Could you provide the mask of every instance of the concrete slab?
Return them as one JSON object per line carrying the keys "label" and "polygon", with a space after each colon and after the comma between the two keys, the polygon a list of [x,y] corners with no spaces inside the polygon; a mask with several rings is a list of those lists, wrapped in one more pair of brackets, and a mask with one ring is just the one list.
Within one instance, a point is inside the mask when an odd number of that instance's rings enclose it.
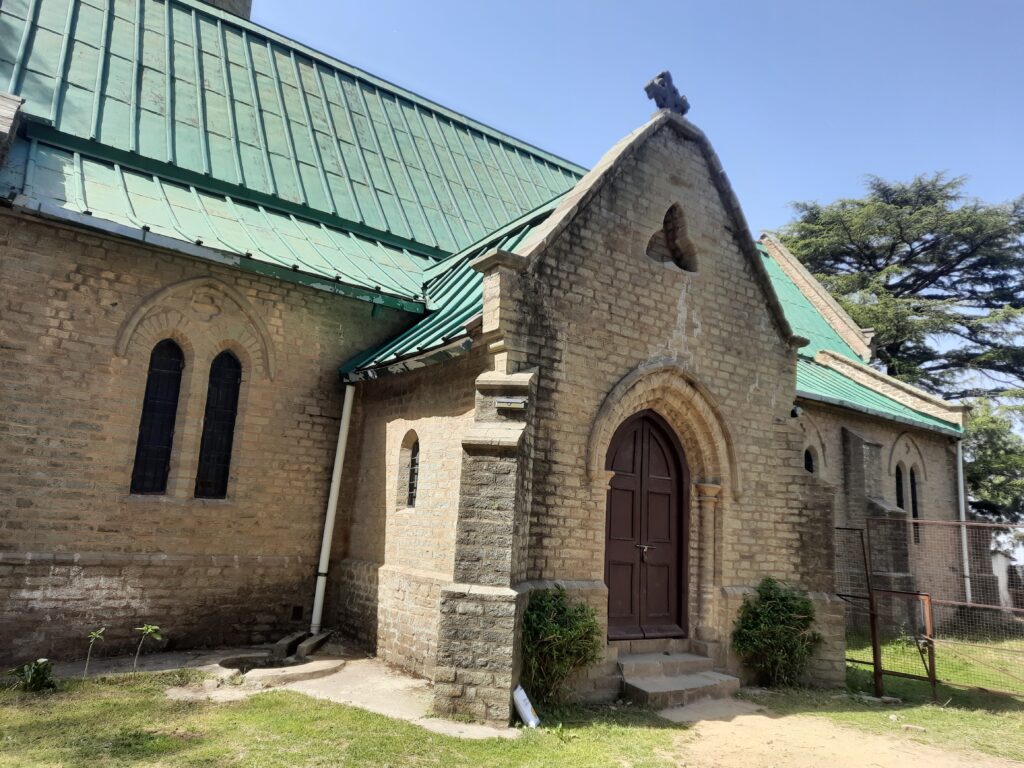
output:
{"label": "concrete slab", "polygon": [[457,722],[431,716],[432,702],[431,686],[428,681],[412,677],[389,667],[376,658],[349,658],[344,667],[336,673],[322,678],[289,684],[281,687],[315,697],[353,706],[413,723],[433,732],[469,739],[498,738],[516,738],[520,733],[519,729],[494,727],[480,724]]}
{"label": "concrete slab", "polygon": [[336,673],[347,663],[340,659],[316,659],[306,663],[283,667],[257,668],[245,673],[244,677],[247,683],[264,687],[280,687],[293,683],[326,677]]}
{"label": "concrete slab", "polygon": [[[166,695],[174,700],[227,702],[235,701],[270,690],[291,690],[310,696],[356,707],[412,723],[436,733],[467,739],[516,738],[521,730],[453,721],[431,715],[433,698],[430,682],[390,667],[379,660],[335,641],[326,646],[307,663],[282,667],[256,668],[241,676],[235,669],[220,666],[220,662],[250,655],[270,655],[273,645],[237,647],[213,650],[170,652],[145,655],[139,658],[138,671],[155,672],[187,668],[201,670],[213,676],[200,685],[169,688]],[[131,672],[133,656],[92,659],[89,670],[90,677]],[[58,663],[54,665],[56,675],[63,678],[81,677],[84,661]]]}

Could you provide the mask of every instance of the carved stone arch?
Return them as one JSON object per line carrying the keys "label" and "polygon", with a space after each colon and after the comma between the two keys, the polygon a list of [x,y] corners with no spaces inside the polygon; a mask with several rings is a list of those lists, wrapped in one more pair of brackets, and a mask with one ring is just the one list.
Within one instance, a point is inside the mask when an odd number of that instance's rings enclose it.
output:
{"label": "carved stone arch", "polygon": [[799,425],[804,435],[804,442],[805,448],[812,448],[815,458],[822,468],[829,466],[829,459],[826,445],[821,433],[821,431],[816,422],[811,415],[805,411],[800,415]]}
{"label": "carved stone arch", "polygon": [[[124,358],[134,343],[151,341],[150,337],[171,338],[196,338],[197,333],[207,336],[211,333],[221,339],[215,344],[217,353],[227,348],[239,355],[247,363],[273,381],[276,371],[275,347],[266,324],[250,303],[239,291],[217,278],[201,277],[187,279],[165,287],[146,298],[122,324],[115,342],[115,353]],[[235,312],[225,312],[225,305],[235,308]]]}
{"label": "carved stone arch", "polygon": [[723,414],[708,390],[683,367],[676,357],[655,359],[642,364],[624,376],[607,395],[592,422],[587,445],[587,471],[592,480],[601,477],[606,454],[612,438],[621,423],[639,411],[652,410],[662,417],[674,431],[682,445],[694,482],[718,484],[728,489],[732,498],[739,498],[742,489],[740,473],[735,454],[734,442]]}
{"label": "carved stone arch", "polygon": [[906,477],[910,469],[914,469],[921,481],[928,481],[927,468],[922,450],[910,432],[906,431],[899,435],[894,442],[890,451],[888,472],[890,476],[894,476],[897,465],[902,464]]}

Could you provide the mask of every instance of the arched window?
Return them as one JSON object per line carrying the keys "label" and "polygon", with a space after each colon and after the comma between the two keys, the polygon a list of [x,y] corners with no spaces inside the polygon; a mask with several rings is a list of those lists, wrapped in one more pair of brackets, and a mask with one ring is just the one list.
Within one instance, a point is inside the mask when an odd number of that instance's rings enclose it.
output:
{"label": "arched window", "polygon": [[408,476],[406,506],[411,508],[415,507],[418,488],[419,460],[419,445],[418,440],[412,444],[409,453]]}
{"label": "arched window", "polygon": [[896,504],[900,509],[905,509],[904,484],[903,470],[902,465],[898,465],[895,470]]}
{"label": "arched window", "polygon": [[211,365],[195,489],[195,497],[200,498],[226,498],[234,430],[236,420],[242,369],[241,364],[232,352],[226,351],[219,354],[213,361]]}
{"label": "arched window", "polygon": [[813,452],[809,448],[804,450],[804,469],[810,473],[815,473],[815,465]]}
{"label": "arched window", "polygon": [[[913,520],[919,519],[918,496],[916,476],[915,468],[911,468],[909,475],[911,514]],[[913,532],[913,540],[915,544],[920,543],[920,526],[916,524],[912,524]]]}
{"label": "arched window", "polygon": [[163,494],[166,490],[184,359],[183,351],[174,341],[167,339],[158,343],[151,353],[132,476],[130,492],[134,494]]}

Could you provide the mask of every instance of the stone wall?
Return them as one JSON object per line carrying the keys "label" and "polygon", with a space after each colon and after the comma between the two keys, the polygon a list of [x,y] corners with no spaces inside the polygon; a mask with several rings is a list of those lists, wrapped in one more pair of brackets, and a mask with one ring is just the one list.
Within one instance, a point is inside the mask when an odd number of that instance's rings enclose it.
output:
{"label": "stone wall", "polygon": [[[0,371],[0,648],[3,663],[45,655],[57,657],[81,655],[86,631],[107,625],[106,654],[126,649],[127,629],[145,621],[158,624],[176,646],[269,640],[308,623],[319,543],[341,407],[336,367],[342,360],[406,327],[412,317],[386,308],[374,314],[371,305],[120,240],[0,211],[0,345],[4,359]],[[129,488],[150,351],[162,338],[172,338],[184,349],[185,361],[167,494],[157,496],[130,495]],[[195,500],[193,492],[210,362],[224,348],[237,354],[243,371],[227,499]]]}
{"label": "stone wall", "polygon": [[[462,465],[462,437],[474,420],[474,378],[485,363],[479,350],[458,361],[358,384],[347,462],[339,505],[339,520],[330,585],[337,608],[337,628],[387,660],[421,675],[432,676],[435,660],[440,588],[452,580],[455,536]],[[419,480],[415,508],[406,506],[408,470],[402,465],[403,447],[415,437],[419,442]]]}
{"label": "stone wall", "polygon": [[[911,527],[903,522],[911,518],[910,469],[916,472],[919,517],[923,520],[954,521],[959,516],[955,438],[811,401],[802,401],[804,412],[799,419],[805,445],[816,455],[815,473],[836,488],[835,525],[863,527],[867,516],[888,518],[892,522],[873,525],[873,553],[878,569],[890,574],[886,589],[918,589],[963,600],[963,580],[945,563],[962,559],[958,529],[942,526],[920,526],[915,540]],[[896,506],[896,466],[903,467],[904,489],[904,510]]]}
{"label": "stone wall", "polygon": [[958,515],[956,451],[954,439],[941,434],[811,401],[801,401],[803,413],[798,420],[805,437],[805,447],[811,447],[816,456],[816,473],[838,489],[841,500],[837,508],[836,525],[851,522],[843,512],[847,508],[844,495],[851,482],[845,475],[847,468],[843,460],[842,429],[850,429],[878,447],[877,473],[866,481],[872,495],[895,507],[895,467],[901,462],[906,471],[915,466],[918,471],[919,510],[922,519],[941,520],[956,520]]}

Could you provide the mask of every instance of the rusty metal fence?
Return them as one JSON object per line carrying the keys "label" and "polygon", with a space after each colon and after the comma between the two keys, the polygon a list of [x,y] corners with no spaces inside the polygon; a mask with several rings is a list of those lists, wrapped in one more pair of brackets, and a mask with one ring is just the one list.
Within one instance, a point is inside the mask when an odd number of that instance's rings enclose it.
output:
{"label": "rusty metal fence", "polygon": [[846,602],[847,659],[851,662],[873,668],[876,693],[881,695],[885,675],[912,678],[955,686],[1024,696],[1024,525],[916,520],[897,518],[868,518],[863,528],[836,528],[836,590]]}

